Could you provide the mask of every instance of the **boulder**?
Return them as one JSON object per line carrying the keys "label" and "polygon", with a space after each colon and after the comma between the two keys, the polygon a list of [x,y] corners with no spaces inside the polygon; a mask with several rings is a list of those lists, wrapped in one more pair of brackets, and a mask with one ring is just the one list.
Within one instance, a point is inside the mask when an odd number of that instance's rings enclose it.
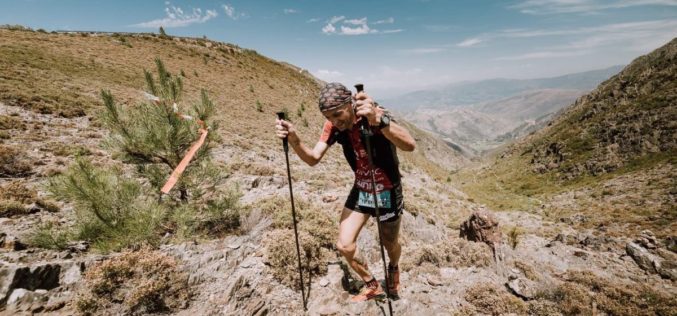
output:
{"label": "boulder", "polygon": [[535,283],[533,281],[523,278],[514,278],[505,284],[508,289],[515,295],[525,300],[529,300],[535,297],[537,292]]}
{"label": "boulder", "polygon": [[469,219],[463,222],[460,227],[460,237],[471,241],[487,243],[495,253],[496,246],[501,243],[502,237],[498,222],[494,216],[489,211],[481,210],[473,213],[469,218]]}
{"label": "boulder", "polygon": [[652,254],[645,248],[633,242],[629,242],[626,246],[626,252],[638,265],[642,269],[652,273],[657,273],[661,268],[661,262],[660,258]]}

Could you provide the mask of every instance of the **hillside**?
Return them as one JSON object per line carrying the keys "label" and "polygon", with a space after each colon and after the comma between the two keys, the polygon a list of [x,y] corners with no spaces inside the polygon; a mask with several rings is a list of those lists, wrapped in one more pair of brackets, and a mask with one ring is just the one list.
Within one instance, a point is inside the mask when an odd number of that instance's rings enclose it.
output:
{"label": "hillside", "polygon": [[[167,314],[171,315],[383,315],[388,306],[380,300],[355,305],[347,301],[362,283],[348,268],[334,247],[341,208],[354,178],[339,149],[333,147],[319,165],[309,168],[294,154],[289,155],[302,252],[308,309],[304,314],[298,285],[285,162],[280,141],[273,136],[275,111],[286,110],[307,144],[316,141],[324,119],[315,109],[320,82],[296,66],[273,60],[251,50],[202,38],[183,38],[152,34],[83,33],[52,33],[12,27],[0,31],[0,314],[93,315]],[[499,169],[468,170],[468,161],[444,141],[414,127],[406,116],[399,118],[417,140],[417,151],[400,154],[406,207],[402,219],[401,298],[392,302],[395,315],[457,314],[462,315],[571,315],[604,313],[608,315],[668,315],[677,308],[675,248],[666,226],[638,223],[641,228],[658,228],[657,237],[650,232],[619,234],[585,226],[598,220],[589,214],[579,217],[577,206],[550,200],[539,210],[501,207],[493,201],[523,202],[512,192],[472,186]],[[146,177],[153,169],[119,153],[113,145],[121,136],[110,131],[100,90],[109,90],[123,112],[148,108],[143,70],[155,74],[155,59],[160,57],[169,73],[165,80],[181,80],[185,91],[178,106],[194,113],[203,87],[213,102],[213,139],[209,160],[186,170],[199,170],[204,182],[184,198],[174,190],[162,198],[154,188],[158,176],[164,182],[169,172]],[[461,223],[473,213],[492,212],[492,235],[499,239],[494,245],[461,238]],[[357,241],[376,278],[384,280],[375,224],[370,220]],[[642,198],[646,206],[666,205],[661,188]],[[658,164],[649,172],[664,181],[673,173],[671,165]],[[620,191],[636,174],[627,173],[606,189]],[[502,186],[521,186],[522,177],[503,178]],[[162,131],[147,131],[148,137],[164,144]],[[74,173],[83,161],[91,162],[90,172]],[[213,185],[206,180],[224,174],[223,183]],[[175,122],[176,114],[170,110],[163,118]],[[157,117],[139,114],[150,125]],[[663,187],[665,182],[652,182],[651,188]],[[101,215],[116,211],[112,221]],[[197,127],[190,125],[189,131],[198,136]],[[59,186],[70,184],[71,193]],[[506,160],[522,157],[515,153]]]}
{"label": "hillside", "polygon": [[495,192],[508,193],[509,199],[496,199],[486,196],[478,198],[500,208],[524,208],[538,212],[547,212],[555,219],[579,212],[587,219],[579,225],[587,227],[602,227],[610,233],[623,234],[649,227],[665,236],[673,234],[676,228],[675,197],[675,164],[677,105],[677,39],[645,56],[639,57],[619,73],[611,78],[564,110],[544,128],[507,149],[492,163],[473,176],[481,180],[466,183],[468,189],[477,190],[484,188]]}

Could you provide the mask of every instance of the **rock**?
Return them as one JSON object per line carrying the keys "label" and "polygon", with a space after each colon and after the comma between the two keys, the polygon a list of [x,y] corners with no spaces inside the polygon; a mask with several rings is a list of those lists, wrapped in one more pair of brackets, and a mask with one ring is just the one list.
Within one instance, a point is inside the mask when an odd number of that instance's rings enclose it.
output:
{"label": "rock", "polygon": [[651,253],[646,249],[635,243],[629,242],[626,246],[626,251],[629,256],[633,258],[633,259],[642,269],[652,273],[658,273],[658,271],[661,267],[661,263],[659,258]]}
{"label": "rock", "polygon": [[25,244],[24,244],[17,238],[13,236],[8,235],[4,233],[0,233],[0,246],[4,249],[10,250],[14,251],[23,250],[27,248]]}
{"label": "rock", "polygon": [[84,241],[74,241],[76,242],[71,242],[67,244],[67,249],[72,252],[84,252],[88,251],[89,247],[90,246],[88,242]]}
{"label": "rock", "polygon": [[587,217],[581,214],[575,214],[568,218],[561,218],[560,221],[567,224],[572,225],[583,223],[587,222]]}
{"label": "rock", "polygon": [[470,218],[461,224],[460,229],[460,237],[468,240],[487,243],[495,253],[496,246],[501,243],[501,233],[499,229],[499,224],[495,217],[488,211],[481,210],[473,213]]}
{"label": "rock", "polygon": [[444,284],[439,279],[432,276],[429,276],[427,279],[427,283],[432,286],[441,286]]}
{"label": "rock", "polygon": [[327,195],[322,197],[322,201],[325,203],[330,203],[335,201],[339,198],[337,196],[333,195]]}
{"label": "rock", "polygon": [[82,274],[85,269],[84,263],[73,263],[70,267],[66,266],[62,269],[63,272],[60,277],[62,285],[70,285],[74,284],[78,282],[82,279]]}
{"label": "rock", "polygon": [[33,291],[33,290],[42,289],[50,290],[59,286],[59,278],[61,267],[59,264],[46,264],[28,267],[10,266],[0,269],[0,306],[4,305],[10,295],[15,289],[20,288]]}
{"label": "rock", "polygon": [[530,280],[518,277],[510,281],[505,284],[508,289],[515,295],[525,300],[533,299],[536,295],[536,286],[534,282]]}
{"label": "rock", "polygon": [[45,290],[30,291],[22,288],[18,288],[13,290],[7,301],[7,310],[13,312],[19,312],[23,311],[30,312],[38,312],[42,311],[47,303],[49,298]]}
{"label": "rock", "polygon": [[636,243],[642,246],[647,249],[656,249],[658,243],[656,238],[654,234],[650,231],[649,230],[645,230],[641,232],[639,237],[635,240]]}
{"label": "rock", "polygon": [[671,236],[667,238],[666,237],[665,244],[666,248],[671,251],[675,253],[677,253],[677,236]]}
{"label": "rock", "polygon": [[329,280],[325,278],[322,278],[319,283],[321,285],[319,286],[326,287],[328,284],[329,286]]}

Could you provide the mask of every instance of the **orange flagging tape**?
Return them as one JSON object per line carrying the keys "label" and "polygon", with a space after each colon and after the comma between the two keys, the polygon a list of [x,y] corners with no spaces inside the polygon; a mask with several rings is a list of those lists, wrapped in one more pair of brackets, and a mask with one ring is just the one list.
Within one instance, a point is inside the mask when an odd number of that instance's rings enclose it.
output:
{"label": "orange flagging tape", "polygon": [[164,194],[168,194],[175,184],[197,151],[203,144],[209,132],[205,129],[200,128],[201,137],[193,144],[184,157],[172,173],[170,177],[161,190]]}
{"label": "orange flagging tape", "polygon": [[[161,190],[162,193],[167,194],[173,188],[184,171],[198,150],[205,142],[208,132],[206,125],[202,120],[196,120],[200,127],[199,132],[201,133],[200,137],[191,147],[174,170],[167,181],[164,185]],[[176,115],[183,119],[190,120],[194,119],[190,116],[184,115],[178,112],[178,107],[176,103],[174,103],[173,108]],[[157,105],[161,104],[160,98],[148,93],[144,92],[146,97]]]}

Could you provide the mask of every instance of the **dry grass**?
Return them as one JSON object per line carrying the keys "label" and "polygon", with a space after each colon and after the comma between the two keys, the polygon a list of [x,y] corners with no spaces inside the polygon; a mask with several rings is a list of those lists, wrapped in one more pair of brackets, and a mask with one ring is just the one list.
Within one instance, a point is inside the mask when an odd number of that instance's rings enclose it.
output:
{"label": "dry grass", "polygon": [[430,265],[438,267],[450,266],[455,268],[470,267],[474,266],[479,267],[486,267],[492,264],[494,259],[490,248],[484,243],[473,242],[458,238],[443,241],[430,245],[425,245],[414,250],[411,254],[406,256],[403,260],[402,269],[408,271],[415,267],[426,265]]}
{"label": "dry grass", "polygon": [[598,276],[588,271],[569,271],[565,277],[565,282],[549,292],[539,294],[539,300],[546,300],[556,303],[559,310],[565,315],[591,315],[593,311],[593,302],[598,311],[602,311],[610,315],[673,315],[677,307],[677,298],[656,290],[647,285],[640,285],[627,282],[612,281]]}
{"label": "dry grass", "polygon": [[0,199],[5,200],[13,200],[19,202],[23,204],[29,204],[37,200],[37,191],[33,189],[26,187],[22,181],[12,181],[5,185],[0,187]]}
{"label": "dry grass", "polygon": [[[296,211],[296,216],[299,230],[307,232],[318,242],[320,247],[332,248],[334,244],[338,231],[338,225],[327,213],[321,206],[300,199],[295,201]],[[262,213],[273,217],[273,227],[280,229],[292,229],[293,223],[290,202],[286,199],[280,196],[275,196],[258,202],[251,206],[260,209]]]}
{"label": "dry grass", "polygon": [[106,260],[88,270],[85,275],[83,287],[79,290],[76,302],[76,307],[79,312],[88,315],[111,314],[129,314],[136,315],[161,312],[163,313],[175,311],[186,307],[192,290],[187,286],[188,278],[180,269],[178,261],[157,251],[152,251],[144,247],[138,251],[125,253],[117,257]]}
{"label": "dry grass", "polygon": [[485,283],[479,283],[468,289],[464,295],[464,299],[473,305],[476,313],[492,315],[502,315],[512,313],[519,315],[523,315],[527,313],[527,306],[523,301],[507,292],[505,289],[500,289],[493,285]]}
{"label": "dry grass", "polygon": [[26,124],[20,119],[15,117],[3,115],[0,115],[0,130],[11,130],[9,129],[19,130],[23,131],[27,129]]}
{"label": "dry grass", "polygon": [[26,158],[22,158],[26,156],[21,151],[13,147],[6,146],[4,145],[0,145],[0,177],[22,177],[27,175],[31,173],[32,168],[29,162]]}
{"label": "dry grass", "polygon": [[[298,290],[300,286],[298,268],[298,257],[296,251],[295,237],[292,229],[282,229],[269,232],[264,239],[269,241],[265,251],[266,260],[272,271],[273,276],[281,283],[285,285]],[[306,283],[310,279],[314,279],[323,276],[327,271],[326,261],[322,250],[317,239],[305,231],[299,231],[299,241],[301,253],[301,261],[303,269],[304,280]]]}

